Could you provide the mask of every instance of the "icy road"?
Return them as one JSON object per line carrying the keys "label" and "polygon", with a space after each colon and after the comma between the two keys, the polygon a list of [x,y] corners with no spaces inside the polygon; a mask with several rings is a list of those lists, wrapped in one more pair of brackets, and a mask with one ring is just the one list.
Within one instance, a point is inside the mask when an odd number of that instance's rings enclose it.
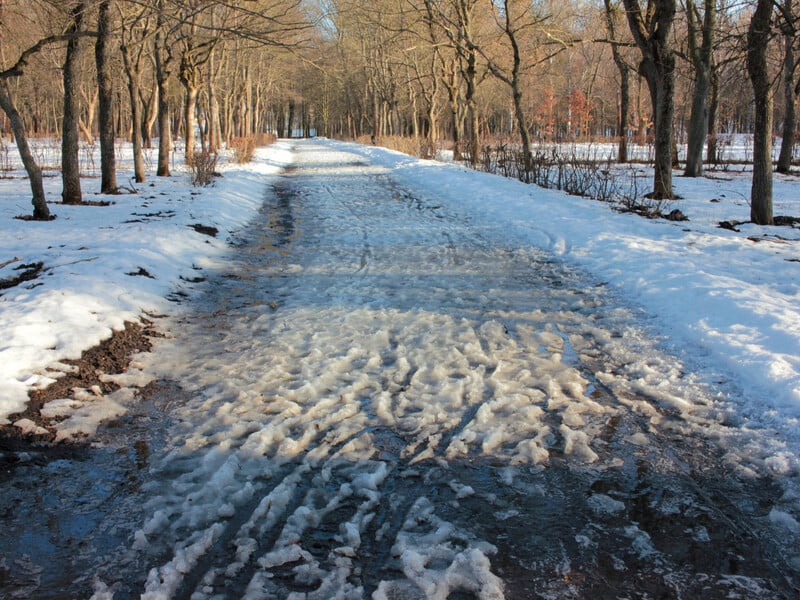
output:
{"label": "icy road", "polygon": [[[294,145],[294,164],[267,189],[261,217],[237,238],[231,262],[169,327],[171,334],[146,361],[145,370],[160,381],[145,407],[128,415],[127,433],[104,431],[108,445],[94,456],[47,467],[53,485],[73,486],[63,507],[74,512],[69,542],[28,532],[28,586],[15,588],[42,597],[318,599],[751,598],[796,598],[799,580],[791,543],[773,526],[785,487],[767,474],[730,465],[717,443],[745,435],[717,403],[720,393],[689,372],[648,334],[646,315],[626,305],[599,282],[540,251],[514,243],[503,229],[473,218],[361,156],[310,140]],[[125,456],[136,456],[137,468],[121,473]],[[115,475],[103,486],[92,484],[98,473]],[[90,477],[86,463],[106,460]]]}

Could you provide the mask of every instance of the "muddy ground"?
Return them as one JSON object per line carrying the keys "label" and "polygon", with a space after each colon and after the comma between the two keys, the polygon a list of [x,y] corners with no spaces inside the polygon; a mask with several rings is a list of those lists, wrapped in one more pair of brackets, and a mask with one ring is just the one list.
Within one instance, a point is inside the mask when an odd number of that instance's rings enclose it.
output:
{"label": "muddy ground", "polygon": [[153,322],[143,318],[140,323],[126,322],[124,329],[115,331],[112,336],[99,344],[84,351],[79,359],[69,359],[61,361],[76,368],[73,373],[67,373],[46,387],[30,390],[27,410],[10,416],[11,423],[21,419],[28,419],[47,430],[48,434],[37,435],[24,433],[14,425],[0,425],[0,461],[9,464],[15,463],[16,454],[34,447],[40,452],[47,448],[46,455],[55,460],[74,451],[71,443],[54,443],[57,420],[45,418],[41,413],[42,407],[51,400],[72,397],[75,389],[90,389],[96,386],[104,394],[110,393],[119,388],[118,384],[105,380],[103,376],[123,373],[129,366],[133,355],[151,350],[153,338],[161,337]]}

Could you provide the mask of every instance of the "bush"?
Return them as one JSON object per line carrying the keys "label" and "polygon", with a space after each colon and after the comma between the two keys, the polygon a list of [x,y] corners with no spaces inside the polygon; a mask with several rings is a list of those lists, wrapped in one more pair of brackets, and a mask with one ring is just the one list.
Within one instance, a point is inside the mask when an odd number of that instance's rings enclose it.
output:
{"label": "bush", "polygon": [[216,173],[217,160],[218,156],[203,149],[203,152],[195,153],[193,157],[193,161],[191,166],[192,170],[192,185],[197,186],[207,186],[211,184]]}
{"label": "bush", "polygon": [[255,147],[265,147],[270,145],[277,141],[277,138],[274,134],[270,133],[261,132],[261,133],[256,134],[255,141]]}
{"label": "bush", "polygon": [[252,162],[256,147],[256,139],[250,135],[245,137],[238,137],[232,138],[229,147],[233,150],[235,162],[241,164]]}
{"label": "bush", "polygon": [[417,156],[423,158],[433,158],[435,154],[435,149],[427,138],[423,137],[416,138],[409,136],[381,136],[373,138],[371,135],[361,135],[356,140],[358,143],[368,145],[377,145],[413,156]]}

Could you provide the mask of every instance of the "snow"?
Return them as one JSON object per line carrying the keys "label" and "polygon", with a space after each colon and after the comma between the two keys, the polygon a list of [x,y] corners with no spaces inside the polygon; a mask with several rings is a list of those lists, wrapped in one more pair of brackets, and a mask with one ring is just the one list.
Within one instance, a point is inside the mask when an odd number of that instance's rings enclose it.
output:
{"label": "snow", "polygon": [[[51,222],[23,222],[13,217],[31,213],[27,183],[16,170],[0,179],[0,264],[17,259],[0,269],[0,280],[16,276],[15,267],[42,261],[46,272],[37,280],[0,292],[0,399],[0,423],[8,423],[9,415],[24,410],[30,388],[43,387],[64,371],[57,361],[79,358],[82,351],[110,336],[113,330],[124,328],[125,321],[137,321],[145,314],[160,314],[175,310],[167,295],[199,287],[184,280],[196,279],[199,271],[222,265],[231,233],[244,227],[261,205],[263,198],[252,190],[262,188],[264,177],[279,171],[286,154],[277,148],[247,167],[229,167],[216,186],[199,192],[188,185],[189,174],[182,171],[170,179],[158,178],[137,186],[139,194],[107,196],[92,193],[99,181],[83,179],[85,200],[113,202],[112,206],[50,206],[57,219]],[[196,223],[217,227],[221,233],[215,238],[197,233],[190,226]],[[60,179],[49,177],[45,179],[47,197],[52,200],[58,196]],[[150,276],[133,276],[143,268]]]}
{"label": "snow", "polygon": [[[731,466],[743,474],[768,473],[788,479],[800,473],[797,421],[800,417],[800,230],[740,225],[740,233],[716,228],[719,220],[747,220],[748,176],[729,172],[698,180],[675,178],[680,208],[691,221],[677,224],[615,212],[609,206],[435,161],[420,160],[379,148],[318,140],[280,142],[258,152],[251,166],[223,165],[223,176],[210,188],[190,189],[186,172],[140,185],[140,194],[113,197],[111,207],[53,207],[59,218],[46,224],[13,220],[28,211],[24,179],[0,179],[0,263],[20,257],[0,270],[3,279],[19,264],[44,261],[45,275],[0,295],[0,417],[7,422],[25,406],[27,392],[70,370],[63,362],[142,315],[168,315],[158,322],[170,334],[115,380],[125,387],[103,399],[92,389],[47,404],[43,414],[62,417],[57,437],[91,436],[102,420],[121,415],[136,399],[131,387],[158,378],[176,379],[193,401],[178,408],[168,449],[152,461],[145,520],[134,536],[133,550],[142,551],[167,540],[174,554],[148,573],[145,598],[174,595],[223,534],[225,520],[239,518],[230,540],[237,561],[200,575],[235,577],[255,564],[245,596],[256,599],[281,593],[269,570],[289,571],[313,591],[302,597],[361,598],[364,591],[350,581],[357,556],[383,543],[405,579],[381,581],[373,596],[446,598],[457,589],[482,598],[503,598],[503,584],[490,567],[496,548],[439,513],[430,498],[388,494],[387,489],[411,490],[434,466],[481,454],[507,465],[498,484],[538,497],[544,493],[517,475],[549,466],[555,456],[578,469],[614,469],[621,461],[605,448],[600,429],[613,416],[637,415],[623,435],[636,451],[648,449],[658,433],[670,432],[717,441]],[[282,224],[280,208],[281,167],[296,161],[303,165],[305,193],[294,201],[295,225]],[[795,535],[797,491],[786,482],[784,500],[768,514],[773,526]],[[800,215],[797,179],[775,176],[776,214]],[[247,257],[232,257],[230,247],[245,235],[257,235],[269,260],[250,272]],[[335,545],[326,556],[303,545],[306,535],[344,512],[348,516],[327,533]],[[593,287],[576,291],[567,283],[545,293],[528,284],[535,277],[548,278],[553,259],[568,266],[556,274]],[[452,504],[497,500],[448,475]],[[406,501],[405,521],[392,533],[387,520],[368,536],[378,505],[397,510]],[[640,557],[658,554],[648,534],[631,523],[623,531]],[[595,515],[618,517],[625,504],[599,492],[587,500]],[[246,230],[268,195],[276,227],[263,233]],[[365,222],[376,195],[394,193],[377,223]],[[225,271],[245,272],[257,294],[223,275]],[[197,223],[220,229],[214,239],[193,230]],[[177,292],[199,300],[196,305],[171,302]],[[266,548],[256,543],[275,528],[274,543]],[[497,505],[499,521],[517,515]],[[19,419],[17,427],[35,432],[33,423]],[[96,598],[108,592],[103,583],[95,583]],[[48,194],[56,196],[57,181],[48,180]],[[607,296],[615,302],[595,310]],[[612,393],[617,405],[601,400]]]}

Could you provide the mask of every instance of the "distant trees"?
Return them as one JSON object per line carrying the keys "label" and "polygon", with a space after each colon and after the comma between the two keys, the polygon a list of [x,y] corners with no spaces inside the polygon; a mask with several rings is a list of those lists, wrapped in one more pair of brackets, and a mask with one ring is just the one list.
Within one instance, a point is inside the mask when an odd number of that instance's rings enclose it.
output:
{"label": "distant trees", "polygon": [[[759,0],[747,0],[744,6],[719,0],[604,0],[602,5],[574,0],[524,2],[520,0],[318,0],[2,0],[0,14],[0,129],[17,137],[21,155],[26,152],[26,136],[54,136],[62,141],[63,200],[80,202],[79,170],[99,139],[101,193],[115,192],[119,137],[127,138],[134,161],[135,181],[144,181],[151,156],[150,137],[159,139],[155,175],[170,175],[174,140],[184,143],[184,161],[190,164],[195,150],[214,152],[233,140],[268,131],[283,136],[320,134],[378,141],[387,137],[408,137],[410,150],[428,157],[445,145],[456,157],[478,162],[486,140],[512,141],[530,161],[537,143],[615,138],[617,160],[630,160],[632,141],[655,148],[653,197],[671,198],[675,151],[686,149],[684,175],[701,175],[705,164],[725,154],[717,133],[754,133],[761,167],[754,172],[754,190],[764,190],[772,165],[759,132],[777,133],[767,119],[767,101],[784,139],[776,169],[787,173],[792,167],[798,93],[797,44],[798,0],[770,0],[770,18],[757,26],[766,5]],[[37,177],[36,154],[29,146],[23,161],[29,173],[38,219],[49,214]],[[79,158],[75,123],[80,126],[86,145]],[[764,54],[747,42],[759,38]],[[766,59],[765,78],[758,76],[761,61]],[[84,50],[94,47],[94,61]]]}

